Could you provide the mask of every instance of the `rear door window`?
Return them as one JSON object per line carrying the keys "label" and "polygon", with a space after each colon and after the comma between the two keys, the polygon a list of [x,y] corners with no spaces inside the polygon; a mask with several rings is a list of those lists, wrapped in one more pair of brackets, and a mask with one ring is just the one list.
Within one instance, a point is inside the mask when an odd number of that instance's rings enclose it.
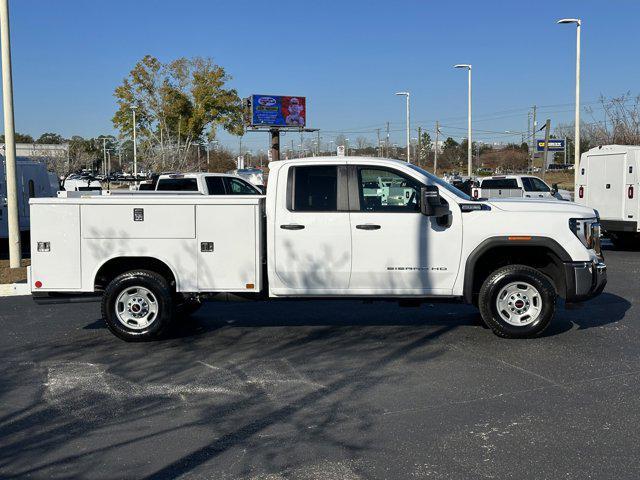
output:
{"label": "rear door window", "polygon": [[211,195],[226,195],[224,183],[222,177],[216,176],[205,176],[208,192]]}
{"label": "rear door window", "polygon": [[292,206],[294,211],[337,211],[337,166],[302,166],[300,167],[294,167],[293,176],[293,204]]}

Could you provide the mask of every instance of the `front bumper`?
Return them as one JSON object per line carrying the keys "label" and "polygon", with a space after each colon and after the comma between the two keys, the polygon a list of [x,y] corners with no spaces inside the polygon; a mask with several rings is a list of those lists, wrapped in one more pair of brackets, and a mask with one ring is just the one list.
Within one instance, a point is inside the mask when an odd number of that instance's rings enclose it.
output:
{"label": "front bumper", "polygon": [[603,261],[589,261],[585,262],[564,262],[566,287],[565,301],[569,303],[574,303],[588,300],[600,294],[603,290],[607,282],[606,266]]}

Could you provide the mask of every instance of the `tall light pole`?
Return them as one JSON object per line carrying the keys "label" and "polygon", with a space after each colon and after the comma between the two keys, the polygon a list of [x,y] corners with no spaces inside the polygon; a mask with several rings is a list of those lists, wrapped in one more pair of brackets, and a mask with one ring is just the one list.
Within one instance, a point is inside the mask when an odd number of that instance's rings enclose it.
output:
{"label": "tall light pole", "polygon": [[575,97],[575,129],[574,150],[575,154],[574,161],[574,182],[577,183],[579,173],[580,155],[580,58],[581,54],[580,50],[581,30],[581,19],[571,18],[565,18],[557,21],[558,24],[576,24],[576,74]]}
{"label": "tall light pole", "polygon": [[453,68],[466,68],[468,71],[468,176],[472,176],[472,100],[472,65],[468,64],[456,64]]}
{"label": "tall light pole", "polygon": [[8,0],[0,0],[0,16],[2,71],[3,100],[5,139],[5,155],[7,194],[8,235],[10,268],[19,268],[21,264],[21,248],[18,206],[16,164],[15,136],[11,58]]}
{"label": "tall light pole", "polygon": [[405,96],[406,100],[406,131],[407,153],[407,163],[411,163],[410,154],[410,92],[397,92],[396,95]]}
{"label": "tall light pole", "polygon": [[136,110],[137,106],[132,104],[131,108],[132,112],[133,132],[133,159],[134,179],[137,180],[137,151],[136,130],[137,128],[136,123]]}

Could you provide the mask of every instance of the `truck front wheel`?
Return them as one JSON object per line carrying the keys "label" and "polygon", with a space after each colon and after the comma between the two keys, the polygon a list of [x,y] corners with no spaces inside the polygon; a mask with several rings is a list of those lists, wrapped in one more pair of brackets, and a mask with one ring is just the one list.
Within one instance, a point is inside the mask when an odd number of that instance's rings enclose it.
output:
{"label": "truck front wheel", "polygon": [[174,308],[172,292],[168,283],[164,277],[153,271],[139,270],[124,273],[118,276],[109,283],[105,290],[102,300],[102,316],[112,333],[125,341],[146,341],[159,337],[170,323],[173,317]]}
{"label": "truck front wheel", "polygon": [[485,281],[481,288],[479,298],[479,307],[483,320],[493,331],[496,335],[507,338],[531,338],[541,334],[551,321],[555,313],[556,293],[554,287],[548,278],[536,269],[523,265],[509,265],[494,271]]}

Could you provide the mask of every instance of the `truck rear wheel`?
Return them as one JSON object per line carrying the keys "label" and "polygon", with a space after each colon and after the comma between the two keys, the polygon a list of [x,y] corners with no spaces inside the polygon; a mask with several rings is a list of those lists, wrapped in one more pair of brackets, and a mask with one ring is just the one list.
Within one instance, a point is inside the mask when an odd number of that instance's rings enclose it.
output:
{"label": "truck rear wheel", "polygon": [[125,272],[118,276],[109,283],[105,290],[102,300],[102,316],[112,333],[125,341],[145,341],[157,338],[163,333],[173,318],[174,309],[172,292],[166,279],[155,272],[144,270]]}
{"label": "truck rear wheel", "polygon": [[479,298],[479,307],[483,320],[493,331],[496,335],[506,338],[531,338],[541,334],[550,323],[554,315],[555,310],[556,294],[554,287],[548,278],[536,269],[523,265],[510,265],[501,268],[492,273],[485,281],[481,288]]}

